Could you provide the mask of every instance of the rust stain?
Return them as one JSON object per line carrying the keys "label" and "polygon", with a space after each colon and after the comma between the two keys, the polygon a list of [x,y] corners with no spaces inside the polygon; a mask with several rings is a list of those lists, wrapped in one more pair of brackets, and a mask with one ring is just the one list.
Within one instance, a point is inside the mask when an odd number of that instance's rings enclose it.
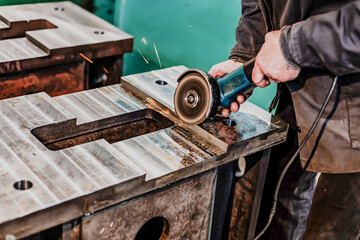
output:
{"label": "rust stain", "polygon": [[70,66],[64,66],[57,68],[53,68],[49,69],[39,72],[29,73],[25,75],[14,76],[10,77],[0,77],[0,99],[2,99],[24,95],[34,93],[40,92],[44,91],[51,96],[56,96],[60,95],[84,90],[84,63]]}

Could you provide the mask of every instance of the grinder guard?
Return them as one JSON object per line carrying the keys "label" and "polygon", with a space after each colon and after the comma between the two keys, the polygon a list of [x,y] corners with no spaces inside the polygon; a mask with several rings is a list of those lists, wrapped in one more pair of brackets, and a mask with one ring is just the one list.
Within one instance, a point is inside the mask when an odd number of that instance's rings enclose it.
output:
{"label": "grinder guard", "polygon": [[179,83],[176,89],[174,97],[174,101],[175,111],[182,121],[188,124],[193,125],[199,124],[208,118],[215,115],[218,109],[219,104],[220,100],[219,98],[220,94],[218,86],[214,79],[208,73],[201,70],[195,69],[189,69],[181,74],[177,80]]}

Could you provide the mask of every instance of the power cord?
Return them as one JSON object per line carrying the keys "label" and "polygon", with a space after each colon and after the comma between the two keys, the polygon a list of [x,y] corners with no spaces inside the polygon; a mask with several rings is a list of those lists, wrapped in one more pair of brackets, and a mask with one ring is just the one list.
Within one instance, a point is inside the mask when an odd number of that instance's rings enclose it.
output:
{"label": "power cord", "polygon": [[[333,81],[332,85],[322,106],[312,126],[306,135],[299,147],[283,170],[277,183],[273,198],[273,202],[270,214],[267,223],[260,233],[253,240],[257,240],[266,232],[270,225],[274,216],[276,211],[278,195],[281,183],[282,183],[284,177],[290,166],[295,160],[298,155],[306,143],[318,124],[321,117],[327,105],[334,90],[338,80],[338,76],[336,76]],[[306,163],[306,166],[308,166],[311,160],[310,158]]]}

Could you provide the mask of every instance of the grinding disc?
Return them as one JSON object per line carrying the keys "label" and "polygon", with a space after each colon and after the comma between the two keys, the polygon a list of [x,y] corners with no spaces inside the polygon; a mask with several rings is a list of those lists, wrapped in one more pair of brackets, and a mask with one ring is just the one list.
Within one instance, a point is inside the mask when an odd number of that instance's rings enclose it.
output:
{"label": "grinding disc", "polygon": [[201,123],[211,115],[214,111],[213,112],[215,106],[214,105],[214,93],[212,82],[214,80],[205,73],[201,74],[198,69],[198,72],[190,72],[182,76],[176,89],[174,97],[174,102],[175,110],[180,119],[184,122],[190,125],[195,125]]}

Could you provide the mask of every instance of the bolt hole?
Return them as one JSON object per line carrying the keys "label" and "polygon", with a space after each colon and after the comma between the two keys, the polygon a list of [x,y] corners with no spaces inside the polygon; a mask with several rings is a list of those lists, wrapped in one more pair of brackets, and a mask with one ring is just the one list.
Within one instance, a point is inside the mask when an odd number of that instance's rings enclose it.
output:
{"label": "bolt hole", "polygon": [[164,240],[168,239],[169,231],[169,224],[168,220],[162,217],[156,217],[147,221],[140,229],[135,237],[135,240],[145,240],[143,239],[150,240]]}
{"label": "bolt hole", "polygon": [[165,81],[161,80],[159,80],[155,81],[156,84],[161,85],[165,85],[169,84]]}
{"label": "bolt hole", "polygon": [[20,190],[25,190],[29,189],[33,186],[32,182],[25,180],[20,180],[22,181],[15,182],[13,186],[14,186],[15,189]]}
{"label": "bolt hole", "polygon": [[62,7],[55,7],[54,10],[57,11],[63,12],[65,9]]}
{"label": "bolt hole", "polygon": [[236,126],[236,122],[228,118],[224,119],[223,118],[222,122],[224,125],[231,126]]}
{"label": "bolt hole", "polygon": [[102,35],[106,33],[103,31],[97,31],[99,30],[93,32],[98,35]]}

